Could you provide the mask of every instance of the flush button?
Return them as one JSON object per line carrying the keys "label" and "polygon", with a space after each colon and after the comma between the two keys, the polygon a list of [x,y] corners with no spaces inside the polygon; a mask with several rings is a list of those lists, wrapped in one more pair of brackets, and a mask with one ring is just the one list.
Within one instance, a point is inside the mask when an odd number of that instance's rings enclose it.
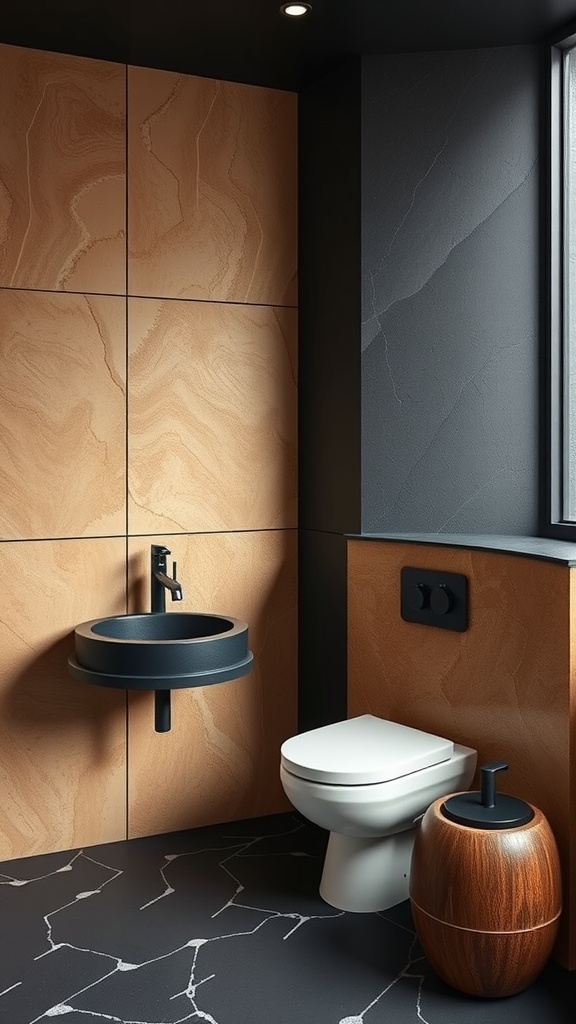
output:
{"label": "flush button", "polygon": [[468,624],[468,603],[467,578],[464,574],[404,566],[401,570],[400,589],[400,613],[404,621],[456,631],[466,631]]}
{"label": "flush button", "polygon": [[454,598],[452,592],[445,584],[441,583],[431,591],[430,600],[430,607],[436,614],[445,615],[450,612],[454,604]]}
{"label": "flush button", "polygon": [[410,606],[417,611],[425,608],[428,606],[430,598],[430,588],[422,583],[416,583],[411,590],[409,600]]}

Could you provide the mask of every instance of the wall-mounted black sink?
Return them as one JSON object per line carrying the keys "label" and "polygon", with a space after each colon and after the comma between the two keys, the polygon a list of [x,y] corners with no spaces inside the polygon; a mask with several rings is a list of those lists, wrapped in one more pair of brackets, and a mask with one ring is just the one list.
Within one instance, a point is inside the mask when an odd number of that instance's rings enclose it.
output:
{"label": "wall-mounted black sink", "polygon": [[91,620],[78,625],[74,632],[74,652],[68,659],[69,673],[78,680],[103,686],[127,689],[155,691],[155,728],[157,732],[168,732],[171,726],[171,689],[205,686],[237,679],[250,673],[253,657],[248,647],[248,627],[246,623],[233,617],[203,613],[165,613],[165,592],[170,591],[172,600],[182,601],[182,587],[173,564],[171,577],[167,571],[167,556],[172,552],[162,544],[152,544],[151,549],[151,612],[120,615]]}
{"label": "wall-mounted black sink", "polygon": [[245,622],[226,616],[197,613],[169,613],[163,612],[113,616],[81,623],[74,631],[74,654],[69,657],[70,672],[75,678],[100,685],[132,689],[169,689],[209,685],[244,676],[250,671],[253,655],[248,649],[248,627]]}

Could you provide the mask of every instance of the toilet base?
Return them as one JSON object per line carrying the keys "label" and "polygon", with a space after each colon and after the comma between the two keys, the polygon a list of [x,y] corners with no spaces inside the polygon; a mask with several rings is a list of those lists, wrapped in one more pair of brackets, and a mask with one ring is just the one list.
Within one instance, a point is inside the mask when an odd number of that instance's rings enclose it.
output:
{"label": "toilet base", "polygon": [[408,899],[410,865],[415,836],[415,828],[410,828],[401,832],[378,838],[353,837],[331,832],[329,838],[320,887],[320,895],[325,902],[341,910],[360,913],[382,911]]}

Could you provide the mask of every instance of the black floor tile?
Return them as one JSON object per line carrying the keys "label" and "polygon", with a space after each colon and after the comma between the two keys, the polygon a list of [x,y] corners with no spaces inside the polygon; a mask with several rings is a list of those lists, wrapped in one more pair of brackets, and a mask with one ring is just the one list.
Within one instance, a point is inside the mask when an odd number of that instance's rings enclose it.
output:
{"label": "black floor tile", "polygon": [[186,1020],[214,1024],[486,1024],[569,1024],[576,1008],[576,975],[551,962],[533,986],[517,996],[498,1000],[471,999],[447,987],[431,970],[419,947],[407,902],[380,914],[350,914],[334,909],[319,899],[318,890],[327,835],[291,813],[0,864],[0,927],[3,941],[0,959],[0,1024],[35,1024],[61,1018],[67,1024],[180,1024]]}

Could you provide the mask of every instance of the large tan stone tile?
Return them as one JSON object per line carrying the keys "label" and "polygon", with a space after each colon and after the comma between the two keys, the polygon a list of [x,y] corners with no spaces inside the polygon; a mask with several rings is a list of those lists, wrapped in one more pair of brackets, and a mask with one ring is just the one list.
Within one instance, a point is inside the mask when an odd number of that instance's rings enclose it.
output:
{"label": "large tan stone tile", "polygon": [[297,176],[296,94],[136,67],[128,68],[129,179],[129,294],[210,299],[282,305],[296,303],[296,198]]}
{"label": "large tan stone tile", "polygon": [[0,353],[3,371],[0,383],[0,537],[7,540],[125,533],[125,300],[104,295],[91,297],[0,289]]}
{"label": "large tan stone tile", "polygon": [[213,535],[145,537],[129,539],[131,610],[148,610],[150,542],[166,543],[178,565],[178,577],[183,587],[183,602],[166,604],[169,611],[202,611],[231,615],[248,622],[255,667],[248,677],[203,688],[172,691],[172,731],[162,734],[154,733],[153,694],[132,692],[129,701],[129,836],[137,836],[187,828],[209,823],[273,813],[290,809],[279,782],[279,749],[283,740],[296,731],[297,682],[296,531],[267,531]]}
{"label": "large tan stone tile", "polygon": [[61,290],[125,293],[126,236],[125,169],[125,67],[112,63],[0,44],[0,256],[0,285]]}
{"label": "large tan stone tile", "polygon": [[129,305],[129,533],[253,529],[296,526],[296,310],[211,303],[131,299]]}
{"label": "large tan stone tile", "polygon": [[66,660],[73,649],[72,630],[80,621],[125,611],[125,543],[121,538],[88,540],[10,543],[0,544],[3,572],[3,598],[0,622],[0,859],[16,858],[125,838],[125,692],[90,686],[71,679]]}

